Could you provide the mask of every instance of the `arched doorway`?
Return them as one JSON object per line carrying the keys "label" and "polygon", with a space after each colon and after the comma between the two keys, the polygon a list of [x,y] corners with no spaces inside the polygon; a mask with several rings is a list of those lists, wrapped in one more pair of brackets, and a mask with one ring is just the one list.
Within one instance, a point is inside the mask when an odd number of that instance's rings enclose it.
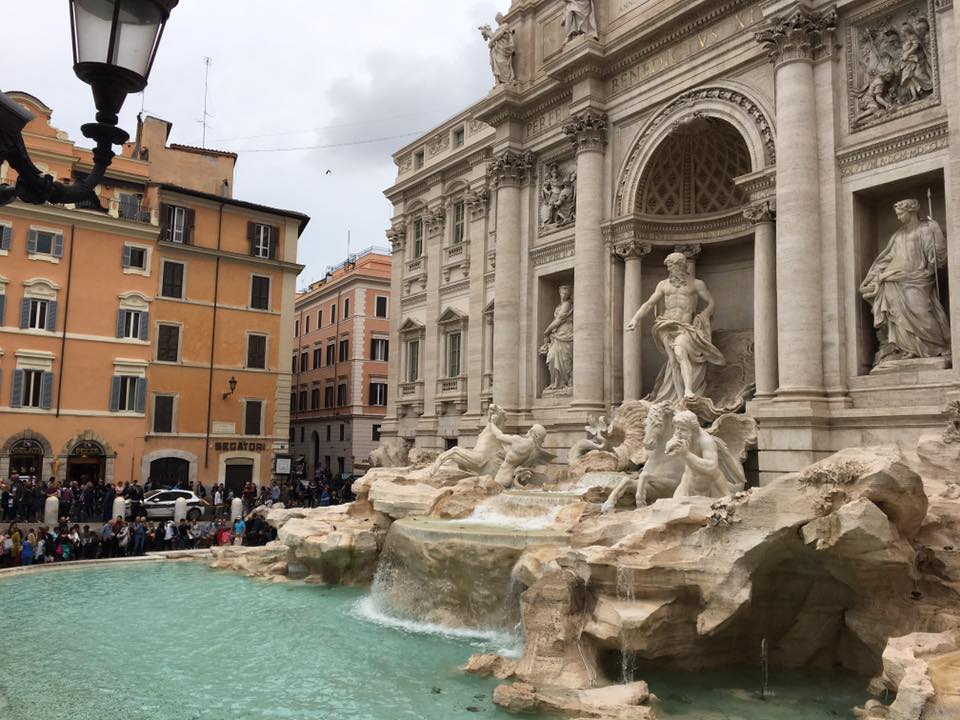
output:
{"label": "arched doorway", "polygon": [[90,482],[98,484],[105,480],[106,451],[97,441],[86,439],[78,442],[73,446],[67,459],[66,480],[70,482],[76,482],[83,484]]}
{"label": "arched doorway", "polygon": [[187,488],[190,474],[190,461],[181,458],[168,456],[155,459],[151,461],[149,475],[153,489],[178,487]]}
{"label": "arched doorway", "polygon": [[44,456],[44,446],[36,439],[21,439],[14,442],[10,448],[9,455],[9,471],[11,475],[16,474],[22,477],[31,477],[39,479],[42,475]]}
{"label": "arched doorway", "polygon": [[228,494],[232,491],[234,497],[240,497],[244,486],[248,482],[253,480],[254,460],[247,458],[229,458],[225,460],[225,469],[224,482],[225,488]]}

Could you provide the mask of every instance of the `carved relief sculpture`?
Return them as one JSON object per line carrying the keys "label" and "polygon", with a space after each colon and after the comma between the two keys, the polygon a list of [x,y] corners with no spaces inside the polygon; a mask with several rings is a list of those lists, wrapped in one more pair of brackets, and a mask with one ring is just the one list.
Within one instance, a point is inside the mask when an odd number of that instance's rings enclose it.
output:
{"label": "carved relief sculpture", "polygon": [[913,198],[895,203],[894,209],[902,227],[896,231],[872,265],[860,287],[861,294],[871,306],[880,347],[875,358],[875,367],[885,361],[917,358],[950,357],[950,330],[948,318],[939,298],[937,270],[946,266],[947,256],[946,240],[938,223],[930,217],[920,221],[918,216],[919,202]]}
{"label": "carved relief sculpture", "polygon": [[851,127],[856,130],[928,106],[927,99],[937,103],[936,58],[935,39],[928,18],[929,4],[921,1],[899,9],[878,18],[874,15],[858,25],[855,19],[848,38],[848,64],[851,74]]}
{"label": "carved relief sculpture", "polygon": [[574,169],[566,173],[557,163],[550,166],[541,186],[541,229],[545,230],[563,227],[576,221],[576,173]]}
{"label": "carved relief sculpture", "polygon": [[515,82],[514,60],[515,52],[514,36],[515,32],[505,21],[504,16],[498,12],[495,19],[499,27],[494,31],[489,24],[482,25],[479,29],[489,48],[491,68],[497,84],[510,84]]}
{"label": "carved relief sculpture", "polygon": [[[704,282],[689,275],[686,255],[675,252],[667,256],[665,263],[669,275],[668,279],[660,282],[652,295],[637,311],[626,327],[627,332],[633,332],[642,318],[652,310],[657,312],[654,323],[653,336],[658,349],[666,355],[666,362],[659,375],[654,389],[647,399],[656,402],[669,402],[680,407],[685,398],[704,397],[706,389],[706,364],[723,365],[725,360],[722,354],[711,342],[711,317],[716,303]],[[699,299],[704,301],[705,307],[698,312]]]}
{"label": "carved relief sculpture", "polygon": [[543,397],[569,394],[572,383],[573,355],[573,345],[574,341],[572,288],[566,284],[559,288],[560,303],[555,308],[553,320],[544,331],[544,341],[538,352],[544,356],[550,377],[550,384],[543,391]]}
{"label": "carved relief sculpture", "polygon": [[565,31],[565,41],[571,40],[577,36],[585,34],[589,35],[595,39],[598,39],[596,18],[594,5],[592,0],[565,0],[564,16],[561,23]]}

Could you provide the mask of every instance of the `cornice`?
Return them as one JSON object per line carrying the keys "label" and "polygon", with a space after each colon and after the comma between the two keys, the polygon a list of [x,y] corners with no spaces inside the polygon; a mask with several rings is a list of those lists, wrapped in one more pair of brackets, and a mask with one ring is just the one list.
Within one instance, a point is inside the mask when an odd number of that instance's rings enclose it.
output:
{"label": "cornice", "polygon": [[0,208],[0,215],[10,215],[14,217],[24,217],[41,222],[75,226],[80,228],[99,231],[123,236],[130,239],[155,240],[159,237],[159,227],[123,220],[95,211],[67,209],[60,206],[24,204],[18,200],[11,204]]}
{"label": "cornice", "polygon": [[904,134],[900,134],[854,148],[838,154],[837,161],[841,177],[847,177],[946,148],[949,146],[949,128],[947,122],[943,122]]}

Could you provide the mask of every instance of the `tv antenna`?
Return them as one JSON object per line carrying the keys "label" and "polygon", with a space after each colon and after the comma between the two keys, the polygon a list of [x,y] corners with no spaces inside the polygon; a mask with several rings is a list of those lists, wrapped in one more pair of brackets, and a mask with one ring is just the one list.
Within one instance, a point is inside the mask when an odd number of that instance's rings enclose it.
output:
{"label": "tv antenna", "polygon": [[212,62],[210,57],[204,56],[203,63],[205,67],[204,73],[203,112],[200,122],[202,127],[202,138],[201,147],[206,148],[206,133],[208,126],[207,120],[210,116],[207,110],[209,73]]}

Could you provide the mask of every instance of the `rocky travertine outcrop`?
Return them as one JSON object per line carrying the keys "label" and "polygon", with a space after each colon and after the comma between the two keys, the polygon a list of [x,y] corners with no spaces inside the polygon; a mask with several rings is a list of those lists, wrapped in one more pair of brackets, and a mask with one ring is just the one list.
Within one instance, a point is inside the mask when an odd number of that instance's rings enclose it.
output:
{"label": "rocky travertine outcrop", "polygon": [[487,654],[476,654],[470,657],[466,664],[461,667],[461,671],[481,677],[494,677],[500,680],[505,680],[515,676],[516,662],[495,654],[485,653]]}
{"label": "rocky travertine outcrop", "polygon": [[429,515],[439,500],[451,494],[452,488],[465,478],[466,474],[454,468],[443,468],[436,473],[432,473],[429,467],[413,468],[373,468],[353,484],[352,489],[359,502],[369,502],[374,510],[395,519],[407,517],[423,517]]}
{"label": "rocky travertine outcrop", "polygon": [[214,559],[210,566],[211,568],[229,570],[253,577],[272,579],[282,582],[287,579],[291,557],[289,548],[282,543],[275,541],[261,547],[249,547],[228,545],[211,547],[210,552]]}
{"label": "rocky travertine outcrop", "polygon": [[520,714],[545,713],[558,714],[582,719],[593,718],[600,720],[656,720],[656,713],[647,703],[651,695],[645,682],[637,682],[587,690],[579,690],[549,685],[537,686],[523,681],[499,686],[494,690],[494,702],[509,712]]}

